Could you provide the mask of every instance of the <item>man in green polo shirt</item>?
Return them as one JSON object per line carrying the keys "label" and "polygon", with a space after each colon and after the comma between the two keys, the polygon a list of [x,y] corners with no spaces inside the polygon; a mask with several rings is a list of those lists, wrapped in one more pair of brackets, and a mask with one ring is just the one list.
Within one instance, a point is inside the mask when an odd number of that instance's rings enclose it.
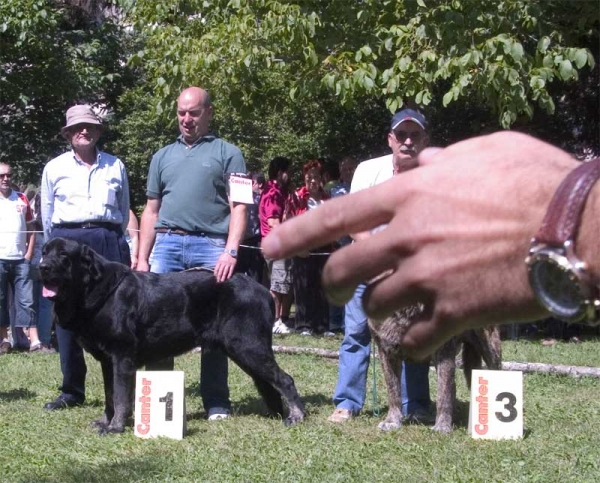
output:
{"label": "man in green polo shirt", "polygon": [[[238,148],[209,133],[209,123],[212,117],[213,109],[208,92],[198,87],[191,87],[182,91],[177,102],[177,116],[181,134],[174,143],[163,148],[154,155],[150,165],[147,186],[147,203],[141,218],[140,241],[137,270],[164,273],[199,267],[212,268],[219,283],[233,276],[238,249],[246,228],[246,208],[244,204],[232,202],[226,193],[229,174],[247,172],[243,156]],[[229,392],[227,381],[228,368],[227,357],[222,350],[203,348],[201,362],[201,395],[209,421],[228,417],[230,409]],[[172,369],[174,362],[171,358],[147,369]],[[152,251],[151,267],[149,260]]]}

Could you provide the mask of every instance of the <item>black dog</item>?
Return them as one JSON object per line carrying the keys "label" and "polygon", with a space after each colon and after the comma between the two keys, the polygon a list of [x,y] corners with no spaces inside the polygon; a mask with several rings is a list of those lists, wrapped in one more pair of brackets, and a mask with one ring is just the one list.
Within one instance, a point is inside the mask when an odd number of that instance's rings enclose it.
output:
{"label": "black dog", "polygon": [[40,270],[44,286],[44,295],[53,300],[58,325],[75,333],[81,346],[101,362],[105,389],[105,412],[101,419],[94,422],[101,434],[121,432],[133,413],[135,370],[146,364],[183,353],[201,345],[204,351],[219,347],[251,377],[271,412],[284,415],[284,402],[287,407],[286,425],[294,425],[304,418],[304,409],[292,378],[277,365],[272,348],[273,302],[268,290],[244,275],[238,274],[225,282],[219,284],[211,272],[196,270],[166,274],[158,274],[135,272],[121,264],[108,261],[88,247],[71,240],[56,238],[45,244]]}

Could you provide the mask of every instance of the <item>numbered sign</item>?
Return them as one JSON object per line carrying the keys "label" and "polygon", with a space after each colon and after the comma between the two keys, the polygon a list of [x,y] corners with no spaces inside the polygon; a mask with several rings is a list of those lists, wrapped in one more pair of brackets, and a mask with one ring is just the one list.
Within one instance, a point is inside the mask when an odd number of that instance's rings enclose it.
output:
{"label": "numbered sign", "polygon": [[164,436],[176,439],[182,439],[185,433],[186,423],[184,381],[184,371],[137,371],[136,376],[134,434],[139,437],[146,438]]}
{"label": "numbered sign", "polygon": [[523,437],[523,376],[521,371],[505,371],[473,370],[471,384],[471,394],[469,420],[469,434],[476,439],[514,439]]}

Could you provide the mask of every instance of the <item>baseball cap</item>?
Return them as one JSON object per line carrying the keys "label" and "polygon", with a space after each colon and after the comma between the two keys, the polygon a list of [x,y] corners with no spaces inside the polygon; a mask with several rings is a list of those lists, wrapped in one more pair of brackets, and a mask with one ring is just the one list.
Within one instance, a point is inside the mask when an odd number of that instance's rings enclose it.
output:
{"label": "baseball cap", "polygon": [[424,130],[426,130],[427,122],[424,116],[419,112],[410,108],[406,108],[399,111],[395,113],[392,119],[391,124],[391,132],[404,122],[409,121],[413,122],[417,124]]}

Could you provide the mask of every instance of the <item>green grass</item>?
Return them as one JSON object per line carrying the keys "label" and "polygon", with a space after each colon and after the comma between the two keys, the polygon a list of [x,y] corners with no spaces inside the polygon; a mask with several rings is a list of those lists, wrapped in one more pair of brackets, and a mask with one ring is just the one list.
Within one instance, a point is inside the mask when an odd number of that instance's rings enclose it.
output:
{"label": "green grass", "polygon": [[[86,405],[71,410],[49,413],[42,410],[43,403],[56,397],[60,378],[58,354],[11,354],[0,358],[0,482],[221,482],[225,481],[246,482],[383,482],[387,481],[502,482],[591,482],[600,480],[600,380],[586,378],[576,379],[547,375],[524,375],[525,436],[522,440],[494,442],[471,440],[466,431],[468,394],[462,378],[458,378],[458,427],[451,435],[440,435],[423,426],[407,426],[393,433],[382,433],[376,428],[381,416],[374,416],[371,395],[361,416],[343,426],[327,423],[326,419],[333,409],[331,398],[337,375],[337,361],[306,355],[277,355],[278,361],[294,377],[307,409],[307,420],[293,428],[285,428],[280,420],[267,418],[250,379],[234,365],[230,365],[230,384],[235,418],[213,423],[206,422],[198,392],[199,356],[190,354],[177,359],[177,368],[186,372],[188,433],[182,442],[166,439],[144,440],[135,437],[131,428],[121,435],[99,437],[88,423],[102,412],[102,381],[98,363],[88,357],[88,399]],[[600,366],[600,339],[578,345],[564,344],[542,349],[538,341],[505,342],[504,347],[505,360]],[[274,340],[277,345],[308,346],[337,349],[340,339],[322,339],[291,336]],[[379,402],[384,412],[386,402],[381,372],[377,364]],[[432,396],[435,397],[435,374],[431,373]]]}

